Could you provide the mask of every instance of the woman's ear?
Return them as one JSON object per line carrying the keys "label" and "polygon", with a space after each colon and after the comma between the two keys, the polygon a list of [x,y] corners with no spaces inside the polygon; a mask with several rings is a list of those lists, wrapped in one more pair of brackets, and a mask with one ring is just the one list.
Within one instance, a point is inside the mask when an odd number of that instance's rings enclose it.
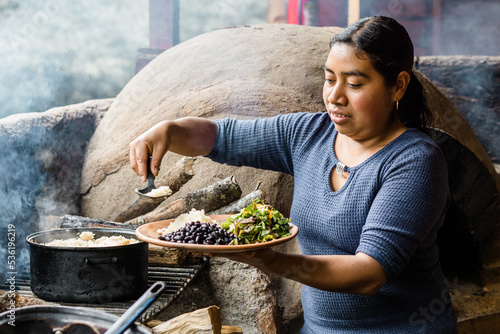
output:
{"label": "woman's ear", "polygon": [[401,100],[405,93],[410,81],[410,74],[406,71],[401,71],[398,75],[396,82],[394,96],[396,100],[397,101]]}

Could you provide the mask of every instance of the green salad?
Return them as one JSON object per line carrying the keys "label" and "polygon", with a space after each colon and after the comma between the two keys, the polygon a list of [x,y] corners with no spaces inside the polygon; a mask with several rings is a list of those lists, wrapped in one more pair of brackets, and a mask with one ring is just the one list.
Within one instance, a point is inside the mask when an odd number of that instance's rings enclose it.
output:
{"label": "green salad", "polygon": [[225,230],[238,236],[229,244],[236,245],[258,243],[268,242],[280,238],[290,235],[290,219],[283,216],[280,212],[269,205],[265,204],[261,199],[256,199],[246,208],[241,210],[241,212],[230,217],[225,221],[221,225]]}

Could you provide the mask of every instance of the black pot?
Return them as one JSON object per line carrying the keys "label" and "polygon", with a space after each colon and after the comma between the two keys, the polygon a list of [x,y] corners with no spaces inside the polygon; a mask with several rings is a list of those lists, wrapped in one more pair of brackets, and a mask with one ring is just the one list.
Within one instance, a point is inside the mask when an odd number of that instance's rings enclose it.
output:
{"label": "black pot", "polygon": [[34,294],[41,298],[49,301],[79,303],[96,303],[100,304],[135,299],[142,295],[147,288],[148,270],[148,244],[142,241],[130,245],[102,247],[58,247],[41,245],[56,239],[76,238],[80,232],[89,231],[94,233],[96,239],[103,236],[110,236],[119,235],[129,238],[137,239],[134,231],[110,228],[74,228],[72,229],[60,229],[37,232],[29,235],[26,239],[30,247],[30,287]]}
{"label": "black pot", "polygon": [[[87,334],[104,333],[108,329],[117,321],[119,317],[104,312],[89,308],[79,307],[57,306],[30,306],[4,312],[0,314],[0,333],[5,334],[28,334],[55,333],[58,329],[62,329],[62,332],[71,333]],[[145,327],[135,322],[125,333],[128,334],[150,334],[151,332]]]}

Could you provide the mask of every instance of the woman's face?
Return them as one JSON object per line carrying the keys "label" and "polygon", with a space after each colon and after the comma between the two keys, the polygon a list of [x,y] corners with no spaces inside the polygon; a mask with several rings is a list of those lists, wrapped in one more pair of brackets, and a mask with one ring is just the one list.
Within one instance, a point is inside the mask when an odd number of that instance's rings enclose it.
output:
{"label": "woman's face", "polygon": [[399,121],[397,117],[392,116],[396,100],[395,87],[387,87],[384,78],[372,66],[369,58],[359,59],[351,46],[341,43],[336,43],[332,47],[325,65],[325,81],[323,91],[323,97],[328,113],[338,132],[357,140],[365,140],[387,135],[395,121]]}

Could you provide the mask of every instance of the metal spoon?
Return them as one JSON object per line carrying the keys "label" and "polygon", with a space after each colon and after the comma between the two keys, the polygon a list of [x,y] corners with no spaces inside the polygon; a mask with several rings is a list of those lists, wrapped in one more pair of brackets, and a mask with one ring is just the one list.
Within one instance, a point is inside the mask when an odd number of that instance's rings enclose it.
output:
{"label": "metal spoon", "polygon": [[124,333],[143,312],[165,291],[166,287],[166,283],[161,281],[155,283],[116,321],[104,334],[120,334]]}
{"label": "metal spoon", "polygon": [[146,194],[148,193],[155,189],[156,189],[156,187],[154,183],[155,177],[151,171],[150,167],[151,161],[151,156],[149,156],[147,162],[147,180],[146,187],[142,189],[135,189],[135,192],[144,200],[150,203],[157,203],[162,201],[166,199],[169,195],[155,196],[151,196]]}

